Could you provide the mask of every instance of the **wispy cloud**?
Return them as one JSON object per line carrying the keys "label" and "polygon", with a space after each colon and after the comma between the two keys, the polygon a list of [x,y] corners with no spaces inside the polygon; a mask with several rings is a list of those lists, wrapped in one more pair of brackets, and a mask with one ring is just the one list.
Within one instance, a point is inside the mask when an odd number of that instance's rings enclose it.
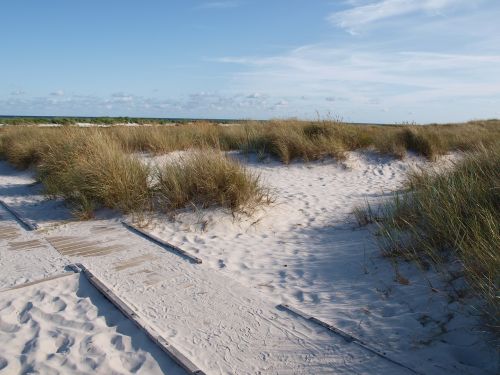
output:
{"label": "wispy cloud", "polygon": [[241,3],[240,1],[236,1],[229,0],[225,1],[212,1],[206,2],[196,7],[196,9],[226,9],[238,7]]}
{"label": "wispy cloud", "polygon": [[388,53],[337,48],[321,45],[311,45],[295,49],[286,54],[266,57],[226,57],[218,60],[225,63],[239,64],[244,68],[233,77],[235,88],[262,91],[274,96],[287,95],[298,98],[304,95],[308,97],[344,106],[351,105],[363,106],[368,105],[387,106],[424,104],[438,100],[442,102],[464,98],[487,98],[500,95],[500,54],[450,54],[413,51]]}
{"label": "wispy cloud", "polygon": [[356,6],[346,10],[333,13],[329,15],[328,20],[337,26],[353,32],[358,28],[362,26],[386,19],[394,17],[407,15],[419,12],[434,13],[439,13],[445,9],[463,2],[463,0],[379,0],[368,4]]}

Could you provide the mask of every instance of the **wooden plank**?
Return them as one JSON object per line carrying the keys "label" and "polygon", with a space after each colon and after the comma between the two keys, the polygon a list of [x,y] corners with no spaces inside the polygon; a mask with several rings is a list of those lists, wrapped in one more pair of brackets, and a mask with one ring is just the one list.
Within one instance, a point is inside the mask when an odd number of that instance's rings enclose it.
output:
{"label": "wooden plank", "polygon": [[12,240],[17,238],[20,234],[19,230],[17,228],[13,227],[7,227],[9,228],[3,227],[5,228],[0,228],[0,239],[8,240]]}
{"label": "wooden plank", "polygon": [[80,264],[72,266],[80,268],[83,273],[88,279],[104,296],[107,299],[121,311],[126,317],[134,322],[147,336],[167,354],[180,366],[190,374],[195,375],[207,375],[203,371],[196,366],[193,362],[172,345],[156,331],[156,329],[145,323],[144,319],[142,318],[110,289],[89,270],[84,266]]}
{"label": "wooden plank", "polygon": [[77,239],[81,237],[73,236],[50,236],[52,237],[47,237],[47,240],[53,241],[57,242],[66,240],[67,241]]}
{"label": "wooden plank", "polygon": [[80,256],[84,257],[99,256],[103,256],[117,252],[125,250],[126,249],[122,246],[117,245],[115,246],[110,246],[106,248],[102,248],[98,253],[92,254],[87,253]]}
{"label": "wooden plank", "polygon": [[41,248],[45,248],[47,246],[46,245],[42,243],[37,239],[33,240],[25,241],[13,242],[9,242],[9,250],[13,251],[17,251],[27,249]]}
{"label": "wooden plank", "polygon": [[95,226],[91,228],[91,232],[102,233],[114,232],[118,229],[116,227],[100,226]]}
{"label": "wooden plank", "polygon": [[276,308],[283,310],[287,310],[292,313],[305,319],[321,326],[342,337],[346,342],[355,344],[376,355],[396,365],[406,369],[411,372],[418,375],[425,375],[410,367],[387,356],[386,353],[379,350],[370,346],[358,338],[353,336],[342,330],[319,319],[309,315],[298,309],[287,304],[279,304]]}
{"label": "wooden plank", "polygon": [[37,224],[25,218],[14,209],[8,205],[2,200],[0,200],[0,204],[10,213],[11,213],[18,222],[27,230],[32,231],[38,229],[38,228]]}
{"label": "wooden plank", "polygon": [[76,243],[69,245],[64,246],[58,245],[56,247],[61,253],[68,254],[75,252],[83,251],[84,249],[93,247],[97,247],[101,244],[97,242],[83,241],[81,241]]}
{"label": "wooden plank", "polygon": [[98,244],[98,242],[96,242],[85,240],[80,240],[78,241],[68,242],[64,244],[51,242],[51,244],[59,249],[66,251],[69,251],[75,248],[86,246],[94,246]]}
{"label": "wooden plank", "polygon": [[36,244],[41,245],[41,244],[40,240],[36,239],[32,240],[30,240],[13,242],[9,242],[9,246],[14,247],[21,247],[32,244]]}
{"label": "wooden plank", "polygon": [[115,271],[120,271],[133,267],[140,265],[146,261],[149,260],[153,260],[157,258],[159,258],[158,257],[152,254],[145,254],[145,255],[134,257],[118,263],[117,262],[114,268]]}
{"label": "wooden plank", "polygon": [[6,292],[31,286],[45,282],[73,275],[76,273],[72,272],[64,272],[66,273],[59,274],[45,278],[17,285],[13,287],[5,289],[0,291],[0,293],[5,292]]}
{"label": "wooden plank", "polygon": [[60,253],[65,256],[80,256],[84,257],[97,256],[103,256],[114,252],[123,250],[123,246],[118,244],[104,247],[98,246],[110,241],[90,241],[86,240],[81,237],[69,236],[61,236],[55,237],[47,237],[46,240]]}
{"label": "wooden plank", "polygon": [[183,250],[178,247],[167,242],[145,231],[136,226],[125,221],[122,221],[122,224],[133,232],[134,232],[164,248],[184,258],[189,260],[194,263],[199,264],[203,263],[201,259]]}
{"label": "wooden plank", "polygon": [[67,256],[81,256],[86,257],[96,255],[94,256],[99,256],[108,254],[124,248],[122,245],[114,245],[102,247],[91,245],[92,246],[87,246],[69,251],[62,251],[57,249],[62,255]]}

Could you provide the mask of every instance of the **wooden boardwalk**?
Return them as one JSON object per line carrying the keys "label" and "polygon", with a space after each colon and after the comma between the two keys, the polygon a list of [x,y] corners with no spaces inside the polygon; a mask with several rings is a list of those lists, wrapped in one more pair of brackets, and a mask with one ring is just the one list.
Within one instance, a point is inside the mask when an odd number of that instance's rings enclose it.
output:
{"label": "wooden boardwalk", "polygon": [[[276,307],[277,303],[266,298],[256,290],[243,285],[204,265],[191,262],[128,230],[118,222],[99,223],[89,222],[74,223],[55,228],[46,233],[25,230],[5,214],[0,225],[0,257],[25,257],[28,263],[18,273],[28,274],[32,280],[62,273],[65,264],[82,263],[95,279],[123,304],[157,335],[158,340],[168,344],[200,373],[215,374],[357,374],[361,368],[371,374],[404,374],[405,370],[355,346],[321,326]],[[52,257],[53,269],[42,269],[42,257]],[[16,281],[0,280],[0,286],[11,283],[13,287]],[[35,253],[41,258],[37,265]],[[32,271],[40,266],[40,272]]]}

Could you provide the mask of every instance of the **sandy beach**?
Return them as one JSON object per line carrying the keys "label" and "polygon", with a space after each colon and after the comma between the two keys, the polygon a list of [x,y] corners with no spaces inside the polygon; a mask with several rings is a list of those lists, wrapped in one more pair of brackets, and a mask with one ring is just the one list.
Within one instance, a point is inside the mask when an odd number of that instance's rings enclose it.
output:
{"label": "sandy beach", "polygon": [[[463,374],[496,373],[495,352],[488,344],[487,335],[478,329],[479,317],[465,301],[449,301],[449,287],[460,287],[463,280],[457,279],[450,285],[436,270],[423,271],[411,263],[398,262],[397,269],[404,282],[396,276],[394,264],[382,257],[371,227],[360,227],[352,214],[354,208],[368,202],[375,206],[401,187],[406,172],[414,168],[442,168],[451,165],[460,155],[450,155],[433,164],[412,156],[402,161],[371,153],[350,153],[345,162],[329,161],[283,165],[273,161],[257,162],[242,155],[232,154],[272,188],[277,199],[272,205],[250,216],[234,217],[220,209],[179,213],[174,220],[159,216],[150,219],[146,230],[202,259],[204,264],[196,266],[128,231],[120,222],[121,217],[109,211],[100,211],[96,219],[85,222],[65,222],[70,216],[63,202],[41,199],[39,186],[30,185],[33,180],[29,173],[18,173],[3,163],[1,168],[2,199],[41,226],[37,234],[19,230],[18,239],[4,239],[0,261],[3,271],[0,285],[6,287],[60,272],[65,263],[83,262],[194,362],[208,373],[255,373],[265,367],[268,373],[282,373],[285,368],[295,373],[328,373],[401,374],[405,370],[331,335],[320,327],[275,308],[279,303],[287,303],[354,335],[408,366],[426,374],[457,373]],[[89,293],[88,285],[73,277],[71,282],[50,282],[49,290],[32,286],[27,294],[5,293],[2,297],[2,320],[5,334],[17,343],[1,354],[4,373],[22,367],[27,343],[34,334],[33,323],[18,324],[28,316],[25,307],[32,306],[34,318],[46,308],[57,313],[55,319],[45,312],[33,320],[47,332],[55,331],[54,322],[79,321],[80,332],[72,339],[84,343],[90,334],[84,327],[99,327],[98,343],[103,345],[90,361],[79,355],[75,346],[64,351],[40,349],[40,345],[29,345],[29,363],[36,368],[70,363],[80,371],[115,371],[129,373],[137,367],[148,373],[166,369],[152,353],[151,343],[143,347],[131,346],[133,329],[116,339],[116,323],[109,324],[108,313],[97,314],[91,305],[78,309],[82,287]],[[36,237],[42,243],[34,250],[12,251],[12,242],[29,241]],[[96,253],[66,249],[65,244],[76,239],[96,248]],[[15,225],[6,213],[2,213],[4,225]],[[31,267],[22,267],[33,256],[38,257]],[[146,157],[145,162],[154,163],[166,159]],[[62,302],[69,307],[56,312]],[[120,341],[121,345],[106,344]]]}
{"label": "sandy beach", "polygon": [[0,373],[4,374],[70,374],[181,374],[185,373],[179,368],[155,345],[89,284],[85,277],[75,274],[63,278],[49,281],[15,290],[0,292],[0,341],[4,344],[0,346]]}

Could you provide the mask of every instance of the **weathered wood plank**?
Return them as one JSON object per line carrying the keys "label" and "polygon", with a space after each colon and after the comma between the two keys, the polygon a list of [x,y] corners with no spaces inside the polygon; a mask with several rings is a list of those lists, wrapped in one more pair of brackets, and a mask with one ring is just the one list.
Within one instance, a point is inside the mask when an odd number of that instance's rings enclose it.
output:
{"label": "weathered wood plank", "polygon": [[194,263],[201,264],[203,260],[183,250],[178,247],[167,242],[143,230],[136,226],[125,221],[122,221],[122,224],[133,232],[134,232],[164,248],[184,258],[189,260]]}
{"label": "weathered wood plank", "polygon": [[25,218],[13,208],[11,207],[2,200],[0,200],[0,204],[22,225],[25,229],[30,231],[38,229],[38,228],[37,224],[32,221]]}
{"label": "weathered wood plank", "polygon": [[64,273],[55,275],[45,278],[21,284],[5,289],[1,290],[0,293],[6,292],[31,286],[45,282],[61,278],[70,276],[76,274],[73,272],[66,272]]}

